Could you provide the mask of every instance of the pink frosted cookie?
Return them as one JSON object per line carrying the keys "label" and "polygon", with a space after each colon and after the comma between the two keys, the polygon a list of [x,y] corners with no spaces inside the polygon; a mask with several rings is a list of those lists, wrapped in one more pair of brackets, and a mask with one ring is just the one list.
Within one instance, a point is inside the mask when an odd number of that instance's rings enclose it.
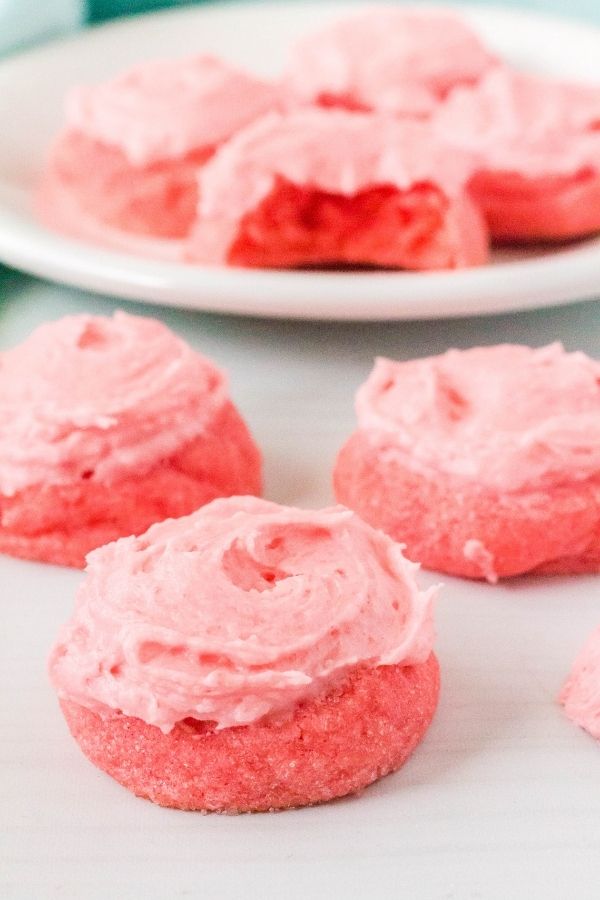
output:
{"label": "pink frosted cookie", "polygon": [[493,238],[504,241],[561,240],[582,236],[600,229],[600,88],[554,82],[498,67],[490,72],[476,87],[457,89],[434,116],[434,127],[442,138],[479,157],[477,171],[471,183],[472,193],[484,209]]}
{"label": "pink frosted cookie", "polygon": [[592,633],[577,657],[572,670],[559,697],[559,701],[563,704],[567,716],[575,723],[590,733],[596,740],[600,740],[600,627]]}
{"label": "pink frosted cookie", "polygon": [[143,532],[155,521],[188,513],[216,497],[261,491],[260,454],[229,397],[224,374],[157,321],[116,313],[113,318],[72,316],[39,327],[23,344],[0,355],[0,553],[81,567],[88,551],[120,536]]}
{"label": "pink frosted cookie", "polygon": [[238,134],[214,156],[201,172],[199,218],[189,242],[189,257],[200,262],[273,267],[333,264],[368,264],[393,268],[436,269],[475,265],[487,258],[487,234],[481,215],[463,189],[472,172],[470,155],[449,152],[446,146],[434,139],[427,124],[377,115],[313,108],[286,114],[270,114]]}
{"label": "pink frosted cookie", "polygon": [[435,570],[490,581],[527,572],[568,573],[600,571],[600,363],[580,353],[566,353],[559,343],[539,349],[509,345],[448,352],[440,356],[404,362],[380,359],[357,395],[358,428],[340,451],[334,472],[335,496],[372,524],[406,545],[408,556]]}
{"label": "pink frosted cookie", "polygon": [[351,15],[300,40],[293,50],[287,77],[288,86],[300,98],[326,106],[339,106],[352,109],[377,110],[406,115],[428,116],[455,85],[476,83],[483,73],[496,61],[468,26],[457,15],[441,10],[426,10],[414,8],[373,7]]}
{"label": "pink frosted cookie", "polygon": [[136,794],[160,804],[185,809],[234,812],[268,810],[316,803],[354,792],[401,766],[422,738],[435,711],[439,689],[438,665],[433,653],[432,599],[437,590],[419,591],[414,566],[403,557],[400,547],[341,506],[317,512],[292,509],[247,496],[213,502],[190,516],[154,525],[144,536],[123,539],[91,553],[73,617],[63,630],[50,658],[50,675],[71,731],[90,760]]}
{"label": "pink frosted cookie", "polygon": [[279,89],[211,57],[201,56],[178,60],[160,60],[141,64],[107,83],[73,89],[67,99],[67,125],[52,149],[40,199],[40,212],[48,224],[77,234],[88,229],[88,219],[131,233],[162,238],[183,238],[189,230],[197,207],[197,171],[223,141],[277,104]]}

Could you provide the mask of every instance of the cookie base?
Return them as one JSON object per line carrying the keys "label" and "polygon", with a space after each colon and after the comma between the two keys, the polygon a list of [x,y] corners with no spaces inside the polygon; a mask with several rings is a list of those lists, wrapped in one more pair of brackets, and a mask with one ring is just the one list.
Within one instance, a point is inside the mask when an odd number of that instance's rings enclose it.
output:
{"label": "cookie base", "polygon": [[584,237],[600,230],[600,175],[594,172],[586,172],[570,177],[555,177],[528,179],[509,173],[480,173],[472,180],[472,193],[484,211],[493,240],[500,243],[521,242],[560,242]]}
{"label": "cookie base", "polygon": [[412,666],[355,667],[334,690],[298,705],[291,716],[282,721],[261,720],[246,726],[214,731],[210,725],[187,718],[167,734],[141,720],[113,712],[103,717],[72,701],[60,701],[70,731],[89,760],[135,794],[164,806],[182,809],[234,813],[277,810],[320,803],[358,791],[401,766],[422,739],[434,715],[439,695],[439,666],[433,653],[425,663]]}
{"label": "cookie base", "polygon": [[164,239],[178,239],[186,236],[195,220],[198,198],[197,177],[199,168],[212,156],[213,148],[204,148],[177,159],[134,167],[118,148],[105,145],[75,131],[68,131],[59,137],[52,150],[42,192],[47,198],[69,196],[74,206],[100,223],[131,234]]}
{"label": "cookie base", "polygon": [[469,578],[490,580],[533,572],[544,574],[571,574],[600,572],[600,477],[543,491],[503,494],[443,475],[429,475],[409,469],[400,459],[388,456],[383,460],[378,448],[357,431],[339,452],[334,473],[334,489],[337,500],[355,511],[369,524],[381,529],[406,546],[406,555],[429,569]]}
{"label": "cookie base", "polygon": [[73,567],[84,567],[86,554],[97,547],[123,536],[143,533],[154,522],[189,514],[215,498],[240,494],[261,494],[261,457],[243,421],[232,404],[226,404],[206,432],[168,458],[160,460],[150,469],[142,473],[130,472],[127,478],[108,484],[91,476],[76,483],[38,485],[8,497],[0,495],[0,553]]}
{"label": "cookie base", "polygon": [[488,253],[487,229],[479,210],[467,195],[450,200],[432,185],[423,184],[404,191],[392,186],[374,187],[349,197],[297,186],[280,178],[271,193],[241,221],[236,240],[229,250],[227,262],[233,265],[252,267],[289,267],[346,264],[408,269],[444,269],[479,265],[487,261]]}

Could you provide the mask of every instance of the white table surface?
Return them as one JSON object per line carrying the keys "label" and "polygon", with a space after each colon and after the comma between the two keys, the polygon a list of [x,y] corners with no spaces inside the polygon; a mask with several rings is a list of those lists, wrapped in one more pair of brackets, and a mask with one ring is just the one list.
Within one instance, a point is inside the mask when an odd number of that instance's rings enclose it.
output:
{"label": "white table surface", "polygon": [[[161,809],[128,793],[86,761],[68,734],[45,676],[45,658],[60,623],[69,615],[80,573],[1,558],[0,595],[3,611],[0,645],[0,896],[6,900],[188,898],[409,898],[413,900],[596,900],[600,895],[600,747],[566,720],[554,699],[573,657],[588,632],[600,622],[599,578],[520,579],[495,587],[448,578],[438,609],[438,650],[444,678],[440,709],[426,740],[404,769],[355,798],[308,810],[237,817],[205,816]],[[538,345],[556,339],[600,357],[600,302],[535,313],[433,323],[332,325],[238,319],[128,306],[158,316],[230,371],[233,395],[265,451],[267,496],[276,501],[311,506],[331,502],[330,471],[335,452],[353,425],[352,396],[376,354],[407,357],[439,352],[449,347],[514,340]],[[76,311],[111,312],[115,302],[6,274],[0,281],[0,348],[15,344],[38,322]],[[424,572],[424,583],[437,578]]]}

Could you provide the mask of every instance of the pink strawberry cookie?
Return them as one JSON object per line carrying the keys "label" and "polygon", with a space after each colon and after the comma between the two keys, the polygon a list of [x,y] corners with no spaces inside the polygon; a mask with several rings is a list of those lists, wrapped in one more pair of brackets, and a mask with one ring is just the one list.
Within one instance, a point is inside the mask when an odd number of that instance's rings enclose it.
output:
{"label": "pink strawberry cookie", "polygon": [[381,6],[358,12],[301,39],[293,49],[286,80],[291,91],[300,98],[326,106],[339,106],[351,109],[378,110],[401,115],[428,116],[455,85],[474,84],[496,60],[462,18],[446,11]]}
{"label": "pink strawberry cookie", "polygon": [[600,627],[591,634],[576,659],[572,670],[563,688],[559,698],[569,719],[590,733],[596,740],[600,740]]}
{"label": "pink strawberry cookie", "polygon": [[123,535],[143,532],[153,522],[190,512],[214,498],[231,494],[261,492],[260,453],[229,397],[224,374],[157,321],[118,313],[112,318],[73,316],[41,326],[21,345],[0,355],[0,553],[80,567],[88,551]]}
{"label": "pink strawberry cookie", "polygon": [[305,512],[245,496],[213,502],[188,517],[156,524],[141,538],[125,538],[91,553],[75,609],[50,656],[50,674],[71,732],[90,760],[134,793],[164,806],[207,811],[236,812],[270,810],[314,804],[357,791],[402,765],[422,739],[435,711],[439,689],[438,665],[433,652],[432,600],[435,590],[419,591],[415,566],[403,557],[400,547],[342,507]]}
{"label": "pink strawberry cookie", "polygon": [[600,571],[600,363],[580,353],[566,353],[560,343],[539,349],[509,345],[448,352],[440,356],[404,362],[380,359],[357,395],[358,428],[338,455],[334,475],[336,497],[370,522],[406,545],[407,555],[431,569],[490,581],[527,572],[568,573]]}
{"label": "pink strawberry cookie", "polygon": [[67,100],[67,126],[52,148],[40,198],[40,212],[46,223],[77,235],[89,229],[88,219],[129,233],[160,238],[183,238],[191,227],[197,204],[197,172],[219,145],[246,124],[278,105],[279,89],[208,55],[178,60],[160,60],[143,63],[106,83],[72,89]]}
{"label": "pink strawberry cookie", "polygon": [[385,116],[315,108],[267,116],[233,137],[201,171],[199,218],[189,242],[188,254],[191,260],[242,266],[281,267],[338,264],[364,264],[395,268],[430,269],[454,268],[482,263],[487,259],[487,233],[480,213],[463,189],[472,172],[471,156],[449,152],[424,123],[401,121]]}
{"label": "pink strawberry cookie", "polygon": [[498,67],[487,74],[477,86],[455,90],[434,117],[434,127],[439,135],[460,149],[472,151],[479,159],[471,185],[472,194],[485,211],[492,237],[500,241],[562,240],[584,236],[600,229],[600,88],[551,81]]}

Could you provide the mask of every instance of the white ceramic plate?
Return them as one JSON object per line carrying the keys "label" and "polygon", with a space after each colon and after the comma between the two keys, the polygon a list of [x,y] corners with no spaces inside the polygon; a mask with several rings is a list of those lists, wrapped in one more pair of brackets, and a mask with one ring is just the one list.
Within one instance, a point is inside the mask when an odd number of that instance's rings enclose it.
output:
{"label": "white ceramic plate", "polygon": [[[64,92],[74,83],[103,79],[123,67],[145,58],[210,50],[265,74],[275,74],[282,66],[288,44],[300,34],[353,8],[357,4],[325,2],[279,3],[273,2],[196,8],[135,18],[86,32],[80,36],[2,62],[0,68],[0,260],[37,275],[129,299],[139,299],[208,310],[298,318],[359,319],[432,318],[530,308],[592,298],[600,293],[600,241],[599,237],[561,248],[497,255],[490,265],[470,270],[442,273],[303,272],[259,271],[158,262],[106,250],[55,235],[38,224],[32,213],[32,197],[48,142],[60,126]],[[505,10],[463,8],[462,13],[494,48],[517,65],[575,79],[600,83],[600,30],[544,15]]]}

